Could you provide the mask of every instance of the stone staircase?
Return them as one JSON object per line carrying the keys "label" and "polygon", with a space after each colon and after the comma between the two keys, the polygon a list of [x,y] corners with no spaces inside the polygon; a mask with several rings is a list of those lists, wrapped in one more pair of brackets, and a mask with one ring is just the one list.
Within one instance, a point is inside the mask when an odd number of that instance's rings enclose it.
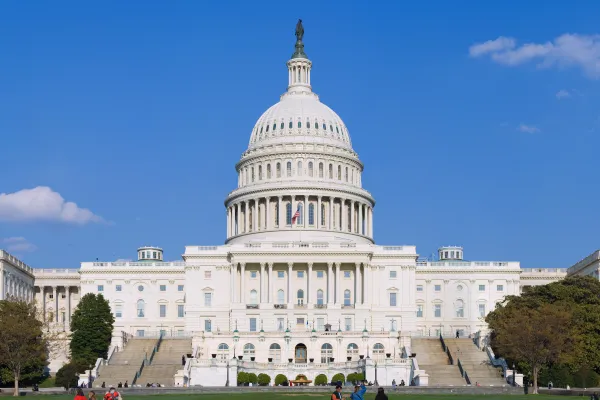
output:
{"label": "stone staircase", "polygon": [[158,383],[167,387],[174,386],[174,376],[178,370],[183,369],[182,360],[182,356],[191,353],[192,349],[192,341],[188,338],[171,338],[162,340],[161,344],[150,365],[145,366],[140,377],[136,383],[144,386],[148,383]]}
{"label": "stone staircase", "polygon": [[150,356],[154,347],[157,343],[157,339],[132,338],[122,350],[113,354],[108,365],[105,365],[100,368],[98,376],[94,382],[94,387],[100,387],[104,381],[107,388],[111,386],[117,387],[118,383],[123,383],[127,382],[130,386],[146,355]]}
{"label": "stone staircase", "polygon": [[444,339],[456,364],[459,358],[463,368],[467,373],[472,385],[478,384],[482,386],[509,386],[501,375],[501,371],[497,368],[493,367],[486,352],[481,350],[475,345],[471,339],[466,338],[452,339]]}
{"label": "stone staircase", "polygon": [[447,354],[442,349],[439,338],[425,339],[420,339],[412,338],[411,352],[416,353],[416,357],[420,369],[424,370],[429,376],[429,386],[466,386],[466,381],[461,375],[457,366],[450,364]]}

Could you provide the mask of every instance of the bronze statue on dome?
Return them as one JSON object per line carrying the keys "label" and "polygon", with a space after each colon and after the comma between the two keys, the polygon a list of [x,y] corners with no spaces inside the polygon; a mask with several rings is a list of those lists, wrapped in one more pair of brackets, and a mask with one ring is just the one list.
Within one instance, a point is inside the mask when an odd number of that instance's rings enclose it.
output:
{"label": "bronze statue on dome", "polygon": [[295,35],[297,37],[297,41],[301,42],[303,38],[304,33],[304,29],[302,24],[302,20],[300,19],[299,19],[296,26]]}

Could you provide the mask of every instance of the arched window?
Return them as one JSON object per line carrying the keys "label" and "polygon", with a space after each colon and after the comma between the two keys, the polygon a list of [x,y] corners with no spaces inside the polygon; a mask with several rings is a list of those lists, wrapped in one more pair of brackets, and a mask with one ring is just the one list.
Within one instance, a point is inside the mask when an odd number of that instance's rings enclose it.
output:
{"label": "arched window", "polygon": [[217,353],[220,360],[227,360],[228,358],[229,351],[229,347],[227,344],[223,343],[220,343],[218,347]]}
{"label": "arched window", "polygon": [[347,207],[347,228],[346,226],[347,231],[351,231],[352,212],[353,211],[351,207],[349,207],[351,206]]}
{"label": "arched window", "polygon": [[288,202],[286,205],[286,225],[291,225],[292,223],[292,206],[291,202]]}
{"label": "arched window", "polygon": [[253,229],[253,213],[254,209],[253,207],[249,207],[249,231],[252,231]]}
{"label": "arched window", "polygon": [[257,291],[253,289],[250,293],[250,304],[254,305],[258,304],[257,297]]}
{"label": "arched window", "polygon": [[351,293],[348,289],[344,291],[344,306],[350,306],[351,304]]}
{"label": "arched window", "polygon": [[300,161],[298,161],[297,166],[297,174],[298,176],[302,176],[302,162]]}
{"label": "arched window", "polygon": [[319,178],[323,178],[324,174],[323,167],[323,163],[319,163]]}
{"label": "arched window", "polygon": [[460,299],[456,301],[456,317],[461,318],[465,317],[464,316],[464,302]]}
{"label": "arched window", "polygon": [[308,173],[309,177],[313,177],[313,163],[312,161],[308,163]]}
{"label": "arched window", "polygon": [[271,179],[271,166],[269,163],[267,166],[267,179]]}
{"label": "arched window", "polygon": [[284,122],[281,122],[280,129],[283,130],[284,128]]}
{"label": "arched window", "polygon": [[278,162],[276,165],[276,176],[277,178],[281,178],[281,164]]}
{"label": "arched window", "polygon": [[352,357],[353,360],[357,355],[358,357],[358,346],[354,343],[350,343],[347,347],[347,357]]}
{"label": "arched window", "polygon": [[301,128],[301,121],[298,121],[298,128]]}
{"label": "arched window", "polygon": [[297,291],[297,304],[299,305],[303,305],[304,303],[304,291],[301,289]]}
{"label": "arched window", "polygon": [[254,182],[255,180],[255,174],[254,167],[251,167],[251,181]]}
{"label": "arched window", "polygon": [[279,226],[279,205],[280,204],[276,203],[274,208],[275,210],[275,226]]}
{"label": "arched window", "polygon": [[145,304],[144,300],[141,299],[137,301],[137,317],[143,318],[144,316],[145,318]]}
{"label": "arched window", "polygon": [[328,363],[330,362],[330,358],[333,357],[333,348],[331,344],[327,343],[326,343],[321,346],[321,363]]}
{"label": "arched window", "polygon": [[341,167],[342,166],[338,165],[337,172],[337,178],[338,180],[342,180],[342,172]]}
{"label": "arched window", "polygon": [[287,177],[291,177],[292,175],[292,164],[289,160],[287,163],[286,170]]}
{"label": "arched window", "polygon": [[323,305],[324,303],[324,294],[323,290],[319,289],[317,292],[317,305]]}
{"label": "arched window", "polygon": [[269,125],[267,125],[266,128],[266,132],[269,132]]}
{"label": "arched window", "polygon": [[245,345],[244,344],[243,353],[244,351],[244,356],[251,357],[253,357],[255,354],[255,347],[253,344],[249,343]]}
{"label": "arched window", "polygon": [[384,346],[380,343],[376,343],[373,347],[373,358],[379,360],[384,358],[384,354],[385,350]]}
{"label": "arched window", "polygon": [[309,225],[314,225],[314,205],[315,204],[311,203],[309,205],[309,215],[308,213],[309,222],[308,220]]}
{"label": "arched window", "polygon": [[323,130],[326,130],[326,124],[324,123],[322,124]]}
{"label": "arched window", "polygon": [[269,358],[272,358],[274,362],[278,362],[281,361],[281,347],[278,343],[274,343],[270,345],[269,352]]}
{"label": "arched window", "polygon": [[289,129],[292,129],[293,125],[292,121],[290,121],[289,124]]}
{"label": "arched window", "polygon": [[307,119],[307,129],[310,129],[310,123]]}
{"label": "arched window", "polygon": [[274,121],[273,126],[272,130],[273,129],[274,132],[276,129],[276,124]]}
{"label": "arched window", "polygon": [[348,182],[349,180],[349,170],[347,166],[345,169],[345,181]]}
{"label": "arched window", "polygon": [[258,169],[258,179],[261,180],[262,180],[263,177],[262,172],[262,166],[259,166]]}
{"label": "arched window", "polygon": [[296,220],[296,224],[298,225],[302,225],[303,223],[304,212],[303,207],[303,203],[301,202],[299,203],[298,204],[298,210],[297,210],[299,214],[298,218]]}
{"label": "arched window", "polygon": [[331,164],[329,164],[329,179],[333,179],[333,165]]}
{"label": "arched window", "polygon": [[325,225],[325,213],[326,207],[325,209],[325,204],[322,204],[321,207],[321,219],[320,223],[322,227],[323,226]]}
{"label": "arched window", "polygon": [[277,293],[277,300],[278,304],[285,304],[285,299],[284,292],[281,288]]}
{"label": "arched window", "polygon": [[319,121],[315,120],[315,127],[318,131],[319,127],[318,122]]}

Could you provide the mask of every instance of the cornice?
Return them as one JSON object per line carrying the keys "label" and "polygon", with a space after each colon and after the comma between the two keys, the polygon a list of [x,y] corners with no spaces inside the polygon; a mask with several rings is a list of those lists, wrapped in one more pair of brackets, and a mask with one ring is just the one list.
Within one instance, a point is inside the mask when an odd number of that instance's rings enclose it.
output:
{"label": "cornice", "polygon": [[[321,186],[328,182],[308,181],[306,186],[300,186],[294,181],[287,182],[285,181],[273,181],[271,187],[264,187],[265,183],[261,188],[255,188],[253,185],[245,186],[235,189],[228,194],[224,202],[226,208],[235,200],[240,201],[252,200],[258,197],[263,198],[295,195],[296,196],[301,195],[316,196],[340,198],[344,194],[351,197],[353,196],[360,198],[367,202],[371,203],[373,209],[376,203],[370,192],[360,187],[341,185],[337,183],[332,184],[340,186],[331,188]],[[298,191],[298,193],[289,193],[292,191]],[[348,197],[347,200],[355,200]],[[271,182],[266,183],[269,186]],[[339,194],[334,196],[333,194]]]}
{"label": "cornice", "polygon": [[494,274],[503,273],[510,273],[519,274],[519,270],[497,270],[484,268],[462,269],[460,267],[452,268],[427,269],[425,270],[421,268],[417,267],[415,272],[419,274],[444,273],[468,273],[466,274],[473,273],[496,273]]}
{"label": "cornice", "polygon": [[130,274],[139,274],[143,273],[148,274],[183,274],[185,267],[181,267],[177,270],[158,270],[160,269],[149,270],[141,269],[137,270],[127,269],[129,270],[111,269],[107,268],[103,269],[93,270],[85,270],[81,272],[81,275],[94,274],[106,275],[107,274],[117,274],[121,275]]}

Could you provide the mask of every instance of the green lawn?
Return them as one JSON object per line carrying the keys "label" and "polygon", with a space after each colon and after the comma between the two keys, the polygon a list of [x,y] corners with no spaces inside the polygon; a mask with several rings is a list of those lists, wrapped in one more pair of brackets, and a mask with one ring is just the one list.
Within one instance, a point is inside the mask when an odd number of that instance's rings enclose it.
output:
{"label": "green lawn", "polygon": [[[330,400],[329,394],[324,393],[320,394],[299,394],[287,393],[262,392],[258,393],[248,393],[244,394],[230,393],[198,394],[186,394],[176,395],[172,394],[160,395],[123,395],[123,400],[148,400],[152,399],[161,400],[220,400],[225,397],[237,400],[281,400],[287,398],[290,400],[315,400],[319,399]],[[390,400],[451,400],[464,398],[473,400],[483,398],[487,400],[552,400],[558,400],[557,396],[539,395],[535,396],[515,395],[454,395],[450,394],[446,395],[420,395],[392,394],[388,396]],[[49,395],[45,396],[41,396],[50,400],[72,400],[74,396],[60,395]],[[371,400],[375,397],[374,393],[367,393],[365,399]],[[99,389],[96,392],[99,399],[101,399],[101,393]],[[342,393],[347,394],[346,390]],[[38,399],[40,396],[34,397]]]}

